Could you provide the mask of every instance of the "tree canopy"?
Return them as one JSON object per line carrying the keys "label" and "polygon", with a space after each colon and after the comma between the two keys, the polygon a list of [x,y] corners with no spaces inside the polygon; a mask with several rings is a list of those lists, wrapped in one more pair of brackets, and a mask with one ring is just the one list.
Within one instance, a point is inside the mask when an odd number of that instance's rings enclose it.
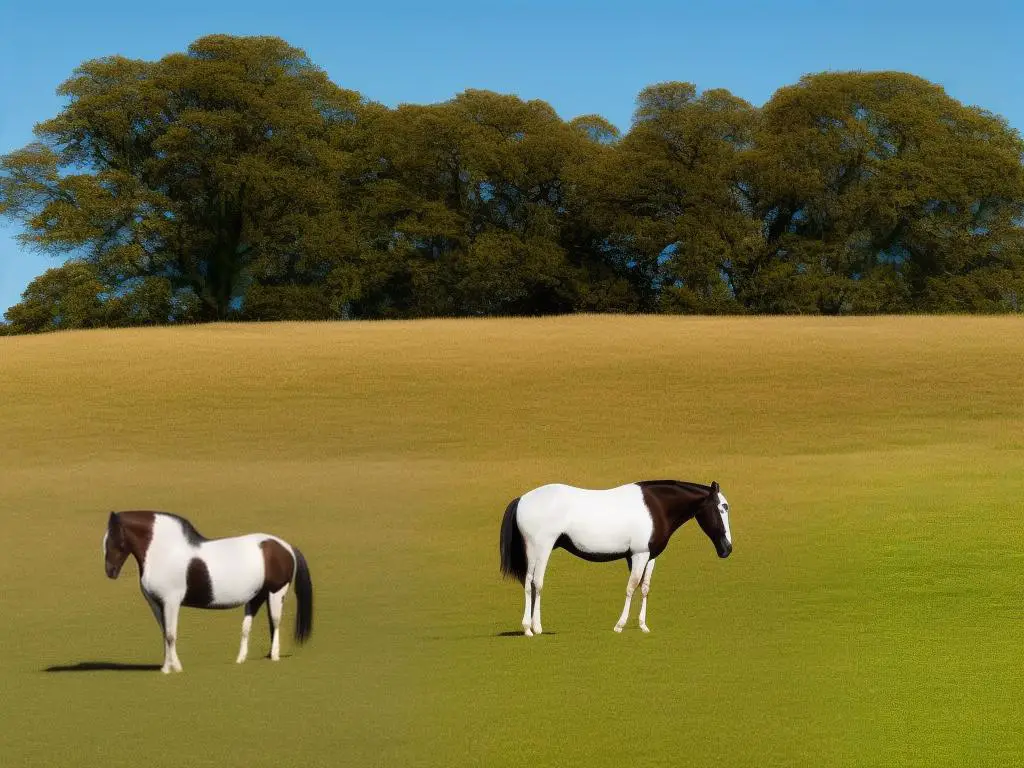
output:
{"label": "tree canopy", "polygon": [[632,125],[625,135],[597,114],[563,121],[547,103],[470,89],[441,104],[386,108],[333,83],[303,52],[276,38],[216,36],[200,38],[185,52],[149,62],[115,56],[83,63],[59,89],[67,103],[57,116],[36,126],[36,142],[0,158],[0,214],[23,224],[23,244],[67,259],[32,282],[7,316],[6,332],[237,319],[263,320],[619,312],[734,313],[850,313],[948,311],[1020,311],[1024,293],[1024,141],[1001,117],[955,101],[934,84],[904,73],[831,73],[806,76],[758,109],[728,92],[677,81],[652,85],[639,94]]}

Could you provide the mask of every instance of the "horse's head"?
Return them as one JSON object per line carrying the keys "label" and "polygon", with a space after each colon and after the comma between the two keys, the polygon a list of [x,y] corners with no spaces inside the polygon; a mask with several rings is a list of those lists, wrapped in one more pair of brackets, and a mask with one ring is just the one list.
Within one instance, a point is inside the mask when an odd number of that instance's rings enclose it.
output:
{"label": "horse's head", "polygon": [[731,553],[733,548],[729,520],[729,505],[717,482],[713,482],[707,498],[701,505],[695,517],[701,528],[715,546],[717,552],[720,558],[727,558]]}
{"label": "horse's head", "polygon": [[103,542],[106,575],[113,580],[117,578],[124,563],[130,553],[124,527],[118,514],[111,512]]}

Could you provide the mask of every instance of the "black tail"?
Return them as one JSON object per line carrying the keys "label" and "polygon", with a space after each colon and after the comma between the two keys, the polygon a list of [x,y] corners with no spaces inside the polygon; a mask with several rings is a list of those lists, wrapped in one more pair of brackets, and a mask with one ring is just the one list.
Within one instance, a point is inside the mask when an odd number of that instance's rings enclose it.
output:
{"label": "black tail", "polygon": [[301,644],[307,641],[312,634],[313,614],[313,590],[311,578],[308,566],[304,556],[298,549],[293,547],[296,563],[294,579],[295,590],[298,606],[297,610],[294,636],[296,641]]}
{"label": "black tail", "polygon": [[500,536],[501,571],[505,576],[514,577],[524,585],[527,571],[527,563],[525,543],[517,523],[517,510],[520,499],[516,498],[510,503],[505,511],[501,527]]}

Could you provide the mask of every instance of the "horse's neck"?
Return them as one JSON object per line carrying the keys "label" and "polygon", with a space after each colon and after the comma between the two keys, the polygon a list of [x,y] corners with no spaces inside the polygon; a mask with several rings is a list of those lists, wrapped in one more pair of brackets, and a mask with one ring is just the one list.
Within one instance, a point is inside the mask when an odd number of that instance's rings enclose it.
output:
{"label": "horse's neck", "polygon": [[679,490],[668,502],[665,507],[666,515],[673,533],[686,522],[695,517],[701,500],[694,492],[683,489]]}

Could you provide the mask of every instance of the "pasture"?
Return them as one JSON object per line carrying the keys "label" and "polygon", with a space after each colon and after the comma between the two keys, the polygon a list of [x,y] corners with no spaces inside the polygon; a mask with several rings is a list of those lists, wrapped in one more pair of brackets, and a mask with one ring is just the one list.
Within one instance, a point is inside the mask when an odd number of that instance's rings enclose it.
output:
{"label": "pasture", "polygon": [[[1018,318],[728,319],[574,317],[554,319],[243,325],[61,334],[0,339],[0,586],[0,765],[7,766],[581,766],[994,766],[1016,762],[1024,750],[1024,604],[1024,321]],[[720,483],[731,504],[735,553],[723,562],[693,522],[675,534],[653,577],[646,636],[636,629],[637,600],[624,634],[613,633],[628,575],[623,563],[589,564],[556,551],[546,572],[543,637],[518,637],[523,593],[498,573],[498,528],[509,499],[551,480],[596,488],[661,477]],[[265,613],[256,617],[247,664],[234,665],[242,613],[182,609],[178,645],[183,674],[90,666],[160,664],[163,647],[130,561],[117,582],[104,577],[100,543],[110,509],[162,509],[186,515],[208,537],[262,530],[280,535],[306,552],[316,591],[312,643],[295,649],[293,593],[286,599],[281,662],[269,663]]]}

